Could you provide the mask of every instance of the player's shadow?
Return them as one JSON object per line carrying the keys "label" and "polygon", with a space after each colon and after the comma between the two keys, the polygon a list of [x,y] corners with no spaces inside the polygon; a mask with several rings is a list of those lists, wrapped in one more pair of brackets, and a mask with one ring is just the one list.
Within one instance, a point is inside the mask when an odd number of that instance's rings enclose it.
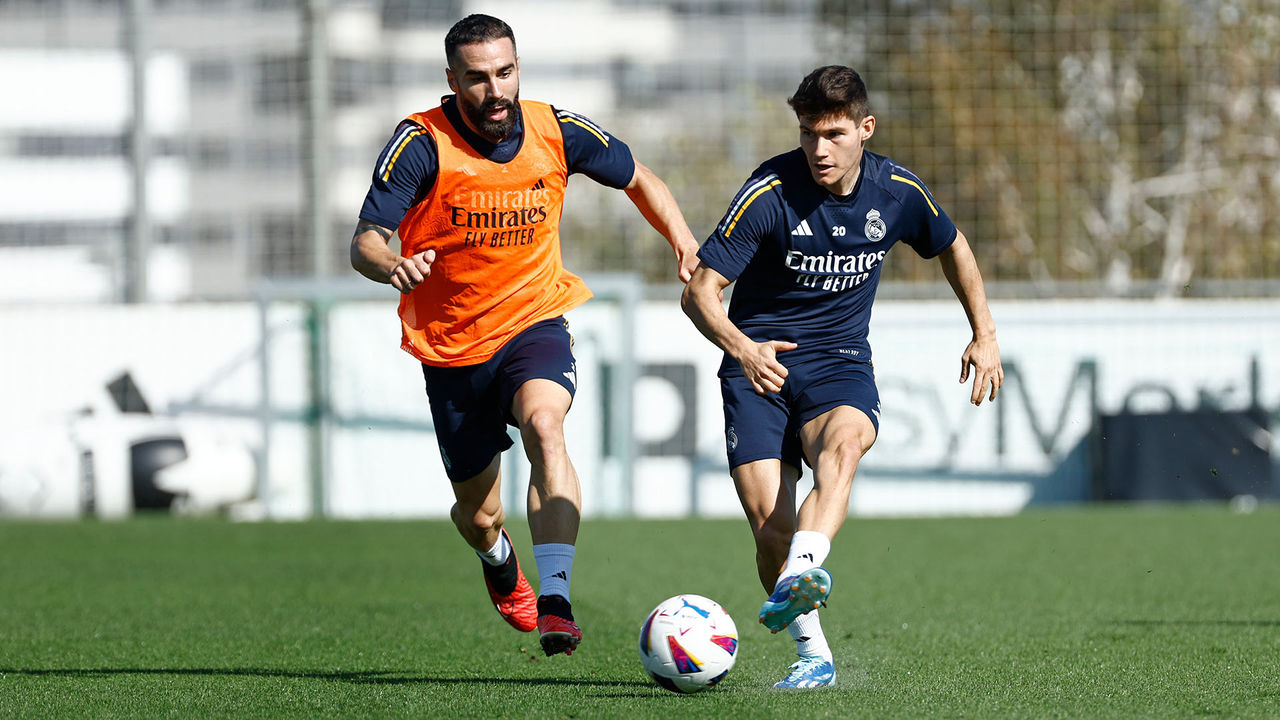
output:
{"label": "player's shadow", "polygon": [[156,675],[239,676],[313,679],[357,684],[394,685],[434,684],[441,685],[468,684],[487,684],[588,686],[622,688],[642,686],[653,687],[650,683],[638,681],[613,681],[565,678],[436,677],[393,670],[349,671],[321,671],[262,668],[10,668],[0,667],[0,675],[23,675],[41,677],[100,677],[120,675]]}
{"label": "player's shadow", "polygon": [[1115,625],[1144,626],[1148,627],[1171,626],[1201,626],[1210,627],[1214,626],[1231,627],[1280,627],[1280,620],[1232,620],[1228,619],[1206,620],[1167,620],[1145,619],[1121,619],[1110,621]]}

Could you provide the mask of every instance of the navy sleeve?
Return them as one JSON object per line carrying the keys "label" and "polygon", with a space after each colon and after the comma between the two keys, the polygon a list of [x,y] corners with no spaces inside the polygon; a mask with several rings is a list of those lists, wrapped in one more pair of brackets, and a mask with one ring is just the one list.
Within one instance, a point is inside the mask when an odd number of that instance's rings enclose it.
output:
{"label": "navy sleeve", "polygon": [[698,258],[732,282],[737,278],[753,258],[760,244],[776,227],[782,208],[777,199],[781,183],[776,173],[760,169],[744,185],[735,196],[727,212],[714,231],[698,251]]}
{"label": "navy sleeve", "polygon": [[397,229],[409,209],[424,197],[434,183],[438,168],[437,152],[431,134],[415,123],[403,122],[397,129],[378,157],[371,184],[360,213],[360,218],[393,230]]}
{"label": "navy sleeve", "polygon": [[621,189],[630,184],[635,172],[635,162],[628,146],[619,139],[609,134],[594,122],[582,115],[552,107],[563,133],[566,160],[570,174],[582,173],[604,186]]}
{"label": "navy sleeve", "polygon": [[906,221],[906,229],[901,239],[914,249],[917,254],[926,259],[936,257],[953,243],[957,235],[957,227],[935,201],[922,181],[913,174],[900,166],[894,166],[890,180],[905,186],[899,195],[904,207],[903,217]]}

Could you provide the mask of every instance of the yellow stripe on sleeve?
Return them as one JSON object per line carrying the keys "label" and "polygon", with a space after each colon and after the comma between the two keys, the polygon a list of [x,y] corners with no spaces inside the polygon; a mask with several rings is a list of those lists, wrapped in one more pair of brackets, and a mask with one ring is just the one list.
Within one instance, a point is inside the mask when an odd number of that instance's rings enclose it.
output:
{"label": "yellow stripe on sleeve", "polygon": [[387,180],[392,169],[396,161],[401,153],[413,139],[415,137],[422,134],[425,130],[419,129],[410,132],[400,144],[392,156],[382,177],[383,182]]}
{"label": "yellow stripe on sleeve", "polygon": [[891,174],[891,179],[905,183],[917,189],[922,195],[935,216],[940,214],[925,191],[918,183],[908,178],[895,174]]}
{"label": "yellow stripe on sleeve", "polygon": [[608,138],[587,124],[571,117],[560,117],[559,122],[564,123],[571,122],[585,129],[595,136],[608,148],[609,143]]}
{"label": "yellow stripe on sleeve", "polygon": [[741,207],[725,230],[724,235],[727,238],[734,228],[737,222],[753,201],[759,196],[774,187],[782,185],[779,179],[774,180],[757,190],[743,202]]}

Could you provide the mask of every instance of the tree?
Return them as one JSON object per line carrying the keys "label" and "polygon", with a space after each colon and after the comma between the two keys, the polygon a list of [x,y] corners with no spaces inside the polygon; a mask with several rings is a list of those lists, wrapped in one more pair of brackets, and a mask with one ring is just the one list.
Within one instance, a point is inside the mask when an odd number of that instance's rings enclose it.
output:
{"label": "tree", "polygon": [[[865,74],[880,125],[872,149],[891,155],[920,174],[969,236],[992,280],[1027,280],[1047,286],[1067,281],[1104,281],[1115,294],[1132,293],[1134,281],[1152,281],[1161,295],[1179,294],[1199,280],[1280,278],[1280,73],[1280,0],[1211,0],[1190,4],[1168,0],[1037,2],[998,0],[923,5],[902,0],[825,1],[818,10],[822,24],[839,29],[828,51],[832,62],[847,62]],[[919,278],[924,271],[918,263],[894,262],[886,269],[892,278]]]}

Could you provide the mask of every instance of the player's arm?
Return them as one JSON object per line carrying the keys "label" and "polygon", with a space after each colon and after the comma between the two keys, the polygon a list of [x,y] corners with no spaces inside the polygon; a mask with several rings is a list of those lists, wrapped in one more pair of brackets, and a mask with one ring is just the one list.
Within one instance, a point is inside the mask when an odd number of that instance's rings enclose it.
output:
{"label": "player's arm", "polygon": [[634,174],[630,182],[624,189],[627,195],[652,227],[665,237],[675,252],[677,263],[677,276],[683,282],[688,283],[698,263],[697,254],[699,247],[674,197],[665,183],[647,167],[636,160]]}
{"label": "player's arm", "polygon": [[666,238],[676,254],[678,279],[686,283],[698,262],[696,255],[699,247],[667,185],[651,170],[635,160],[626,144],[586,117],[564,109],[556,109],[555,113],[561,128],[565,146],[565,157],[571,173],[581,173],[606,186],[624,190],[650,225]]}
{"label": "player's arm", "polygon": [[435,259],[435,251],[429,249],[409,257],[404,257],[390,249],[389,243],[394,231],[362,218],[357,225],[350,249],[352,267],[369,279],[392,286],[402,293],[409,293],[430,275],[431,264]]}
{"label": "player's arm", "polygon": [[406,258],[390,248],[390,240],[410,207],[421,199],[434,183],[438,166],[434,143],[426,129],[407,120],[399,125],[379,156],[350,247],[350,260],[353,268],[366,278],[395,287],[400,293],[409,293],[428,277],[436,255],[434,250],[427,249]]}
{"label": "player's arm", "polygon": [[777,352],[797,348],[796,344],[784,341],[756,342],[739,330],[728,317],[721,299],[731,281],[704,263],[696,267],[682,294],[681,307],[702,334],[736,360],[757,393],[764,394],[780,391],[789,371],[777,358]]}
{"label": "player's arm", "polygon": [[1004,379],[994,321],[989,309],[983,281],[975,258],[965,236],[957,230],[955,240],[938,256],[945,276],[963,307],[972,331],[972,339],[962,355],[961,383],[966,382],[972,367],[974,380],[970,402],[979,406],[988,394],[991,401],[995,399]]}

